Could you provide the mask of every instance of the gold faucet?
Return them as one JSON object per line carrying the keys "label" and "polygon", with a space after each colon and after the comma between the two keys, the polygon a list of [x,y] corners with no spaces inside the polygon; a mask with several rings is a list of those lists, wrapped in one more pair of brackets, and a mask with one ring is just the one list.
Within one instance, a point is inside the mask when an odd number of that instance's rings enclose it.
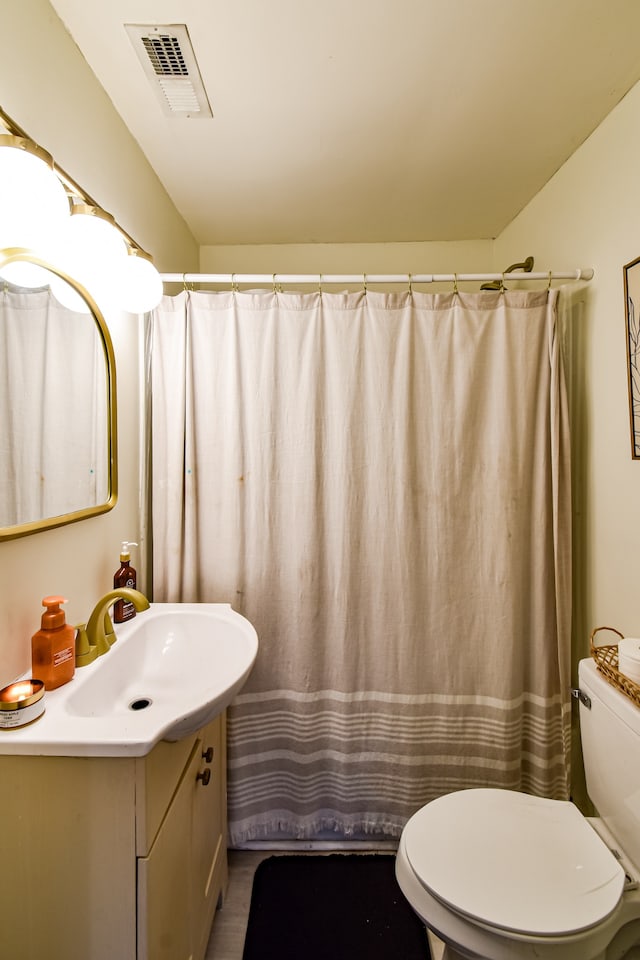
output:
{"label": "gold faucet", "polygon": [[109,612],[110,607],[117,599],[124,599],[132,602],[137,612],[148,609],[150,605],[146,597],[140,592],[134,589],[122,587],[108,592],[97,602],[86,625],[80,623],[77,627],[78,632],[76,642],[76,666],[83,666],[91,662],[108,651],[117,638]]}

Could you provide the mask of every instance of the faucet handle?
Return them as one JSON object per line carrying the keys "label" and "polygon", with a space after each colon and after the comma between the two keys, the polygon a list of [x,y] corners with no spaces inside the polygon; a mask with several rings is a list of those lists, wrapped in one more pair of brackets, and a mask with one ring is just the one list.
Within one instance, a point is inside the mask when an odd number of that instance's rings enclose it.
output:
{"label": "faucet handle", "polygon": [[81,623],[76,626],[75,651],[75,663],[76,667],[81,667],[94,661],[98,655],[96,646],[89,644],[88,636],[86,628],[86,623]]}

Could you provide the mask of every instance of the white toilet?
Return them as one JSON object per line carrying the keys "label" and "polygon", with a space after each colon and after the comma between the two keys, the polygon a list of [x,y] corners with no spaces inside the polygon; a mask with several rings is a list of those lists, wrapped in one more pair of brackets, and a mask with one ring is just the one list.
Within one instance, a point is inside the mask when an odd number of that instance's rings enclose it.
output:
{"label": "white toilet", "polygon": [[406,898],[431,932],[445,943],[445,960],[622,960],[640,959],[640,709],[599,674],[592,659],[579,662],[581,737],[588,793],[600,816],[586,819],[572,803],[535,797],[513,791],[486,788],[463,790],[438,798],[416,812],[404,827],[396,859],[396,878]]}

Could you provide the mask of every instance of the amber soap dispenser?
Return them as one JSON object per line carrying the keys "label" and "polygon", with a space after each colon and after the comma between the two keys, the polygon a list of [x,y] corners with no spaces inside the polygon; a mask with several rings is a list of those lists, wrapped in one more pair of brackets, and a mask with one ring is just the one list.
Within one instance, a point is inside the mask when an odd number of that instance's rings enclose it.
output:
{"label": "amber soap dispenser", "polygon": [[[120,567],[115,573],[113,581],[114,589],[123,587],[137,589],[137,576],[136,571],[131,565],[130,560],[131,554],[130,547],[139,545],[135,542],[122,541],[120,555]],[[128,600],[120,599],[115,602],[113,612],[113,622],[118,623],[123,623],[136,616],[136,610],[134,604]]]}
{"label": "amber soap dispenser", "polygon": [[41,627],[32,637],[32,676],[42,681],[46,690],[52,690],[71,680],[75,671],[75,629],[66,623],[65,614],[60,605],[67,602],[65,598],[60,596],[51,596],[43,599],[42,604],[47,610],[42,614]]}

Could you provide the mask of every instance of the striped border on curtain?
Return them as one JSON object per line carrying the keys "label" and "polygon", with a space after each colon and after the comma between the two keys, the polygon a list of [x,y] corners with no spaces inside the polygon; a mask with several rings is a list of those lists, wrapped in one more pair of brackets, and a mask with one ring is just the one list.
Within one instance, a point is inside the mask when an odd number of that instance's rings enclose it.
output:
{"label": "striped border on curtain", "polygon": [[488,696],[427,694],[407,695],[370,691],[350,693],[325,690],[311,693],[277,690],[259,694],[240,694],[229,711],[230,759],[228,790],[231,810],[242,810],[243,818],[229,822],[231,846],[265,838],[303,839],[317,836],[321,831],[335,831],[346,838],[372,835],[398,838],[409,814],[430,800],[465,785],[499,787],[546,795],[564,799],[568,790],[565,760],[567,711],[558,695],[547,700],[533,694],[524,694],[510,701]]}

